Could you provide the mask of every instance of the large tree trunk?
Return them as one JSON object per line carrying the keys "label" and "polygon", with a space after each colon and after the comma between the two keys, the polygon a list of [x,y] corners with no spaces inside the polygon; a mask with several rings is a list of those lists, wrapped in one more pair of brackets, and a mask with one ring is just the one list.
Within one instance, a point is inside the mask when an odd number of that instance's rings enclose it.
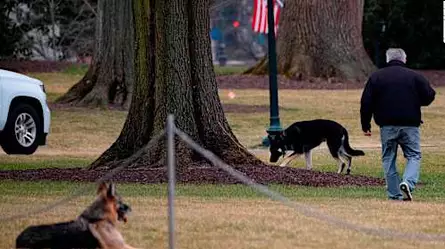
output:
{"label": "large tree trunk", "polygon": [[130,102],[133,89],[134,75],[133,69],[134,53],[134,36],[132,8],[132,0],[99,0],[98,7],[98,13],[96,23],[96,34],[95,51],[93,57],[93,61],[84,77],[65,94],[55,102],[60,103],[82,106],[105,106],[109,104],[113,104],[128,107]]}
{"label": "large tree trunk", "polygon": [[[289,77],[334,77],[338,78],[363,80],[375,69],[363,46],[362,33],[362,23],[364,7],[364,0],[338,0],[334,1],[318,0],[287,0],[282,12],[277,40],[277,52],[278,72]],[[245,73],[266,74],[268,70],[268,62],[266,57]]]}
{"label": "large tree trunk", "polygon": [[[131,167],[164,167],[166,154],[164,139],[154,146],[149,148],[145,147],[148,141],[164,129],[167,115],[171,113],[175,115],[176,126],[188,134],[205,148],[210,150],[230,164],[255,164],[262,165],[261,161],[248,152],[238,141],[234,135],[224,115],[219,96],[212,62],[209,33],[209,0],[171,0],[167,1],[155,0],[134,0],[134,7],[136,39],[135,68],[136,75],[135,90],[127,119],[120,135],[115,143],[91,165],[91,168],[112,168],[116,166],[127,165]],[[178,167],[185,167],[190,166],[197,162],[204,163],[201,159],[182,142],[177,139],[176,143],[177,161]]]}

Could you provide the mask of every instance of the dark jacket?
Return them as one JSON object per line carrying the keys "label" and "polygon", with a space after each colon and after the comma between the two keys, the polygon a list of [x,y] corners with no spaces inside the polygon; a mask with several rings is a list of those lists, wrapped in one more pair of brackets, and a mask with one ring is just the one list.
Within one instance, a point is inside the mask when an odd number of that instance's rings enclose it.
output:
{"label": "dark jacket", "polygon": [[377,125],[382,126],[390,125],[399,126],[414,126],[418,127],[422,123],[421,116],[421,106],[427,106],[432,103],[435,97],[435,92],[431,87],[428,81],[420,74],[412,70],[405,67],[405,64],[399,61],[389,61],[388,66],[373,73],[370,77],[367,82],[361,98],[361,106],[360,110],[362,130],[367,132],[371,127],[371,119],[373,115]]}

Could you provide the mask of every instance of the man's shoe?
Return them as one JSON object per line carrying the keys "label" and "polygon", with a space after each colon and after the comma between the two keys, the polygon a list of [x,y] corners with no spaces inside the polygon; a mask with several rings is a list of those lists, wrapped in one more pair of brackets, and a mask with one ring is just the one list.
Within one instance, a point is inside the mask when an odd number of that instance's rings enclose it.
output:
{"label": "man's shoe", "polygon": [[401,182],[403,183],[400,183],[399,187],[404,196],[403,200],[406,201],[412,201],[412,196],[411,192],[409,188],[409,185],[405,182]]}

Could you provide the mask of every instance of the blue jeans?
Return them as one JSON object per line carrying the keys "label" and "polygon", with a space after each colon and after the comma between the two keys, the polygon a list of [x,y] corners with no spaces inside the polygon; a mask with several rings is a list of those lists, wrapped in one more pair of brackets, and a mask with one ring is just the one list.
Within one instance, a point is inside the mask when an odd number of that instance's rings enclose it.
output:
{"label": "blue jeans", "polygon": [[418,127],[394,126],[384,126],[380,128],[381,133],[382,153],[382,161],[387,187],[387,194],[390,199],[402,199],[403,196],[399,188],[400,180],[396,165],[396,162],[398,145],[400,145],[404,155],[407,160],[405,169],[402,181],[407,183],[411,191],[413,191],[418,181],[420,172],[421,151],[420,148],[420,132]]}

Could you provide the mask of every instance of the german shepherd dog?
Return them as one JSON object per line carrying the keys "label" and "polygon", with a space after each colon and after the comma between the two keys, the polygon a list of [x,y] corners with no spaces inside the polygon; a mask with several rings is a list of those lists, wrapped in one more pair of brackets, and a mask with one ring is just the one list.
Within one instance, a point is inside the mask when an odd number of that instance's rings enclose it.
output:
{"label": "german shepherd dog", "polygon": [[270,162],[275,163],[281,156],[285,157],[288,150],[293,152],[288,157],[284,159],[280,166],[284,167],[291,161],[301,154],[305,154],[306,166],[307,169],[312,169],[312,157],[311,150],[326,141],[327,145],[332,156],[338,163],[338,173],[342,173],[346,164],[348,165],[346,174],[350,174],[351,170],[352,156],[363,156],[366,154],[361,150],[355,150],[350,147],[348,133],[344,127],[335,121],[322,119],[314,119],[316,120],[311,120],[296,122],[291,125],[287,128],[279,135],[273,139],[269,134],[268,138],[270,142]]}
{"label": "german shepherd dog", "polygon": [[121,234],[116,227],[116,223],[119,221],[127,222],[127,214],[132,210],[127,204],[123,203],[121,198],[116,192],[114,184],[109,184],[101,183],[98,188],[96,200],[75,219],[71,221],[53,224],[33,226],[28,227],[17,236],[16,241],[16,248],[40,249],[44,248],[57,249],[68,249],[81,248],[85,249],[106,248],[133,248],[126,245]]}

